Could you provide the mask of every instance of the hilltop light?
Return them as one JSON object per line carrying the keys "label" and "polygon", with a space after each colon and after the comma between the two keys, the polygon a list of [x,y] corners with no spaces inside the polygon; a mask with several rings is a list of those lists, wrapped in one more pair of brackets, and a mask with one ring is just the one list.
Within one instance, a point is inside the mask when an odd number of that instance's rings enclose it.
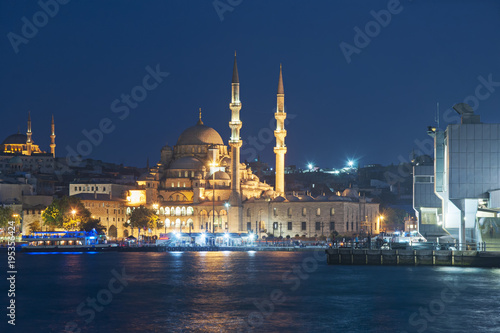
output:
{"label": "hilltop light", "polygon": [[348,166],[351,167],[355,166],[354,165],[354,161],[350,160],[348,162]]}
{"label": "hilltop light", "polygon": [[312,170],[313,166],[312,162],[311,164],[310,162],[308,165],[309,170]]}

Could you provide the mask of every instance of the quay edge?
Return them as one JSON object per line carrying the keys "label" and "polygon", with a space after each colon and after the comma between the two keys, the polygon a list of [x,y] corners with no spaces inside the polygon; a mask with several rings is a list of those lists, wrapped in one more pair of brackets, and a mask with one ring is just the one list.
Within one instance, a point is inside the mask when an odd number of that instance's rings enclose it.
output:
{"label": "quay edge", "polygon": [[446,251],[424,250],[372,250],[360,249],[340,248],[336,249],[330,248],[325,251],[327,258],[327,264],[332,265],[395,265],[418,266],[445,266],[468,267],[500,268],[500,252],[466,251]]}

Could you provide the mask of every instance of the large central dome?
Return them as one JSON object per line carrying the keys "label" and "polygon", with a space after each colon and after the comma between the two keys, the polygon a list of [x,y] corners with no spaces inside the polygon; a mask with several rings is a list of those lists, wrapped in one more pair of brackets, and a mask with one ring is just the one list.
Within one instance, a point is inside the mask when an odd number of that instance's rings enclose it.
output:
{"label": "large central dome", "polygon": [[224,144],[222,139],[218,132],[212,128],[199,123],[196,125],[188,128],[178,137],[177,145],[208,145],[213,144],[222,145]]}

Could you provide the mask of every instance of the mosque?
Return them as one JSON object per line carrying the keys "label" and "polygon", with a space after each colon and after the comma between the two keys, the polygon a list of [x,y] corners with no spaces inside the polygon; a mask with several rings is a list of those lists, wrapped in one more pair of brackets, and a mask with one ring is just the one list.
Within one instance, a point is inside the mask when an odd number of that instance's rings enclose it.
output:
{"label": "mosque", "polygon": [[127,212],[134,206],[145,205],[155,208],[165,226],[165,231],[198,232],[222,232],[237,233],[256,232],[260,235],[288,236],[293,237],[297,235],[311,237],[328,235],[334,230],[344,235],[360,233],[378,233],[380,228],[379,213],[379,204],[360,196],[358,192],[352,189],[347,189],[341,194],[328,197],[320,196],[315,198],[309,195],[298,195],[286,192],[284,173],[286,149],[285,139],[287,132],[284,127],[286,115],[284,104],[284,89],[281,65],[278,82],[275,137],[276,173],[275,188],[263,182],[244,164],[240,162],[240,150],[242,143],[240,132],[243,124],[240,119],[242,104],[240,100],[240,84],[235,54],[231,87],[230,117],[229,126],[231,133],[228,146],[217,131],[203,123],[201,110],[196,124],[184,130],[173,147],[166,145],[161,150],[160,161],[137,181],[138,189],[129,191],[127,198]]}
{"label": "mosque", "polygon": [[51,141],[50,148],[50,153],[41,150],[39,146],[34,142],[31,127],[31,116],[28,112],[27,131],[25,135],[19,132],[8,136],[0,145],[0,171],[5,172],[15,172],[20,171],[49,173],[53,171],[54,167],[55,150],[56,146],[55,141],[55,130],[54,117],[52,117],[50,137]]}

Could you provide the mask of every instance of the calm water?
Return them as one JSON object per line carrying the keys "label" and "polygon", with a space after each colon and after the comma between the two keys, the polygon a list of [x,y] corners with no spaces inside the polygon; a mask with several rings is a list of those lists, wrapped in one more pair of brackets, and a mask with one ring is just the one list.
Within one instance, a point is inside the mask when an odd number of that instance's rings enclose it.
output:
{"label": "calm water", "polygon": [[[500,332],[500,269],[410,267],[326,266],[324,254],[277,252],[222,252],[198,253],[188,252],[183,253],[130,253],[18,255],[17,260],[18,267],[16,300],[17,316],[15,331],[10,326],[6,332],[70,332],[72,324],[83,332],[237,332],[277,332]],[[2,307],[5,312],[7,284],[1,280]],[[131,276],[121,283],[113,277],[123,273]],[[97,297],[94,309],[85,302]],[[5,259],[0,267],[5,272]],[[7,317],[2,313],[2,326]]]}

